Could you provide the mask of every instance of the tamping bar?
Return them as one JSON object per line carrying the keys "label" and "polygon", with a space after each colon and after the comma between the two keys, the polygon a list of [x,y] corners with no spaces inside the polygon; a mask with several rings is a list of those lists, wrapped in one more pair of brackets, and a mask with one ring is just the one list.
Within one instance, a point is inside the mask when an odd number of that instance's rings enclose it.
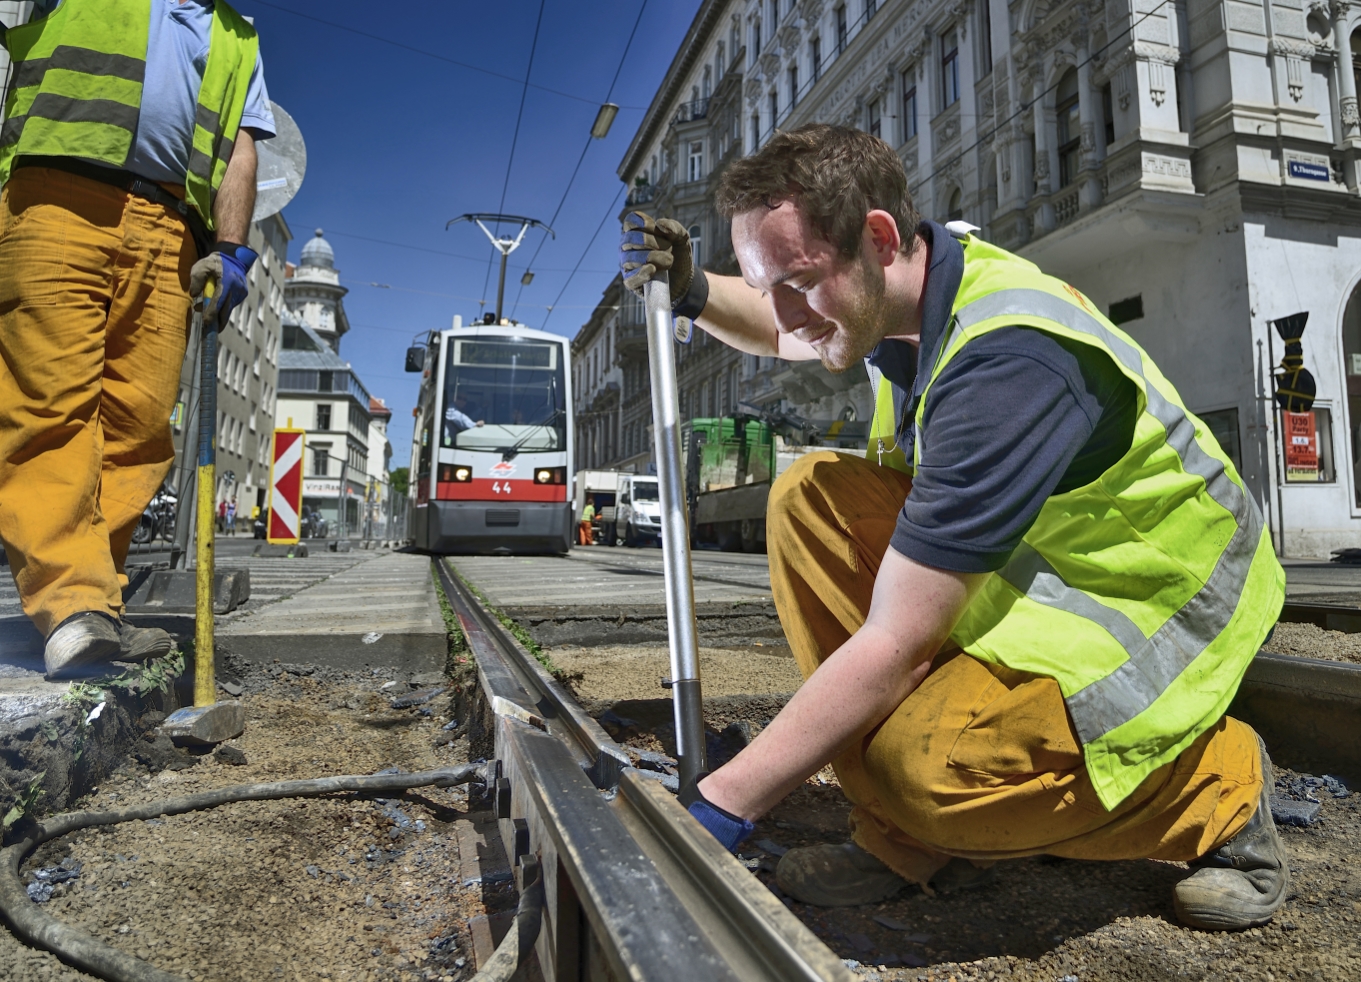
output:
{"label": "tamping bar", "polygon": [[[195,683],[194,702],[196,707],[212,706],[216,699],[214,656],[215,490],[216,364],[218,343],[217,324],[205,322],[202,311],[202,300],[196,300],[194,317],[201,337],[199,435],[198,439],[195,663]],[[215,286],[211,280],[205,285],[204,296],[210,300]]]}
{"label": "tamping bar", "polygon": [[646,283],[645,296],[654,430],[661,511],[664,577],[669,647],[680,784],[685,787],[707,768],[690,549],[680,451],[679,411],[669,284],[666,272]]}

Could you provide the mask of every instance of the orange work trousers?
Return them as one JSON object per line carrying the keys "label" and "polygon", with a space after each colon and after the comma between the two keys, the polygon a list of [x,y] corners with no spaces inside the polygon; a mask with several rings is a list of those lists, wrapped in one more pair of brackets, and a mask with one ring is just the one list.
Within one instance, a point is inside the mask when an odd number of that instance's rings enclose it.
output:
{"label": "orange work trousers", "polygon": [[593,545],[593,533],[592,522],[588,520],[580,520],[578,526],[578,545],[583,546],[588,546]]}
{"label": "orange work trousers", "polygon": [[172,210],[105,184],[53,169],[17,168],[0,193],[0,533],[26,614],[44,635],[72,614],[91,610],[121,616],[125,557],[141,514],[165,478],[175,458],[170,423],[190,325],[189,273],[197,253],[185,223]]}
{"label": "orange work trousers", "polygon": [[[1100,803],[1086,771],[1080,746],[1055,679],[990,664],[955,649],[938,654],[925,681],[859,745],[832,762],[852,807],[852,839],[910,881],[924,884],[955,855],[979,863],[1040,853],[1087,860],[1150,858],[1183,861],[1195,859],[1231,838],[1253,815],[1263,783],[1257,737],[1249,726],[1226,716],[1175,759],[1149,776],[1132,795],[1110,812]],[[784,630],[805,678],[864,624],[875,578],[911,484],[909,476],[857,456],[818,451],[801,458],[773,487],[768,509],[767,534],[772,590]]]}

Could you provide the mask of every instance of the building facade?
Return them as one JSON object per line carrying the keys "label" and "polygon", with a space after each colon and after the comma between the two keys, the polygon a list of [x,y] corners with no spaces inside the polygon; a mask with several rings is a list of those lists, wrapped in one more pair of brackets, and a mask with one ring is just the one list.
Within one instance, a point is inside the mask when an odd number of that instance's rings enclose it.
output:
{"label": "building facade", "polygon": [[[340,338],[349,328],[343,305],[346,289],[340,284],[331,247],[319,231],[302,249],[299,266],[288,268],[285,283],[285,309],[279,363],[279,391],[277,417],[282,426],[306,430],[305,443],[303,505],[327,519],[330,535],[361,533],[370,473],[370,439],[374,400],[353,369],[339,354]],[[379,461],[385,464],[390,450],[384,445],[374,448]]]}
{"label": "building facade", "polygon": [[[773,132],[815,120],[856,126],[884,138],[902,157],[915,201],[926,218],[970,221],[987,238],[1076,285],[1145,347],[1234,460],[1286,555],[1318,555],[1361,544],[1361,136],[1358,128],[1356,55],[1361,49],[1361,7],[1333,0],[1138,0],[733,0],[703,3],[619,169],[635,206],[686,222],[706,269],[733,271],[728,229],[712,208],[714,179],[730,159],[763,144]],[[783,404],[811,418],[863,418],[871,409],[863,376],[829,376],[816,365],[791,365],[724,352],[705,360],[702,344],[685,353],[697,371],[682,386],[692,407],[704,406],[703,385],[719,393],[731,364],[739,364],[739,396],[746,401]],[[1306,311],[1305,364],[1318,380],[1318,401],[1307,418],[1285,418],[1273,408],[1272,366],[1282,357],[1282,340],[1269,321]],[[638,397],[625,373],[620,404]]]}

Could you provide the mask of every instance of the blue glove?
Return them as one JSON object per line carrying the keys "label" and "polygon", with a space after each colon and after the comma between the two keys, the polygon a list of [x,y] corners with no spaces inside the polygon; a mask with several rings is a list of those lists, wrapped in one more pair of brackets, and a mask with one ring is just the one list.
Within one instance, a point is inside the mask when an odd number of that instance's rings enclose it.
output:
{"label": "blue glove", "polygon": [[209,279],[215,283],[213,297],[204,299],[203,312],[205,321],[223,325],[237,306],[246,298],[249,286],[245,276],[258,257],[248,246],[223,242],[217,244],[209,255],[199,260],[191,269],[190,290],[192,296],[202,296]]}
{"label": "blue glove", "polygon": [[623,219],[620,252],[620,265],[625,287],[642,297],[645,284],[654,278],[658,271],[669,271],[671,309],[674,314],[692,319],[700,316],[707,302],[709,292],[706,274],[693,261],[689,234],[683,225],[671,219],[654,220],[643,212],[630,212]]}
{"label": "blue glove", "polygon": [[703,773],[697,777],[694,784],[684,790],[680,797],[682,802],[687,805],[688,812],[728,850],[734,852],[740,844],[755,831],[755,824],[730,813],[709,802],[698,789],[697,784],[709,774]]}

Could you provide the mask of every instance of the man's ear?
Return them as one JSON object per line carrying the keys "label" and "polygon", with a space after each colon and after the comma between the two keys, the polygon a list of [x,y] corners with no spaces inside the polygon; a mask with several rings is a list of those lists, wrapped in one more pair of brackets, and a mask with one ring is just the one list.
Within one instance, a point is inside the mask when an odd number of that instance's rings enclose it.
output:
{"label": "man's ear", "polygon": [[901,247],[902,242],[896,222],[891,214],[883,210],[876,209],[869,212],[865,219],[863,248],[866,255],[870,256],[885,267],[892,265]]}

